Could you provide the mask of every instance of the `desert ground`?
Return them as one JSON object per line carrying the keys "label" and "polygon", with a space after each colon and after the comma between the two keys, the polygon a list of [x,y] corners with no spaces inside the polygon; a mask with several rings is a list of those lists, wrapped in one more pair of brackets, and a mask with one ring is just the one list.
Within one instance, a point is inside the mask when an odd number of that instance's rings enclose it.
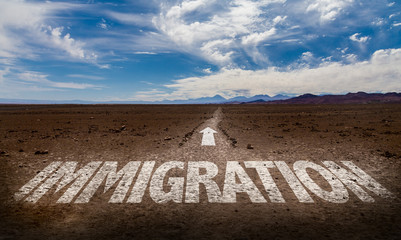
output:
{"label": "desert ground", "polygon": [[[240,105],[0,105],[0,239],[401,239],[401,104],[319,105]],[[15,195],[22,187],[53,162],[77,161],[81,167],[93,161],[117,161],[119,169],[131,161],[155,161],[156,167],[171,161],[188,163],[206,161],[214,164],[220,169],[214,180],[221,191],[225,180],[224,172],[228,161],[238,161],[242,167],[248,161],[283,161],[291,167],[298,160],[308,161],[322,165],[322,161],[351,161],[393,194],[394,198],[384,198],[365,189],[375,202],[363,202],[349,189],[349,199],[343,203],[335,203],[323,200],[307,189],[314,202],[310,203],[300,202],[283,177],[276,168],[270,168],[270,173],[286,202],[279,203],[270,201],[255,170],[243,168],[266,199],[266,203],[254,203],[247,193],[237,193],[235,203],[218,203],[209,201],[206,189],[200,185],[199,203],[178,202],[157,203],[151,197],[147,187],[140,203],[108,203],[118,183],[105,193],[99,188],[88,203],[56,203],[70,185],[58,191],[51,187],[36,203],[15,199]],[[201,146],[202,130],[208,127],[215,129],[215,146]],[[330,186],[324,178],[315,172],[309,171],[311,178],[324,189],[330,192]],[[168,177],[186,177],[185,168],[168,172]],[[170,188],[165,178],[163,188],[167,192]]]}

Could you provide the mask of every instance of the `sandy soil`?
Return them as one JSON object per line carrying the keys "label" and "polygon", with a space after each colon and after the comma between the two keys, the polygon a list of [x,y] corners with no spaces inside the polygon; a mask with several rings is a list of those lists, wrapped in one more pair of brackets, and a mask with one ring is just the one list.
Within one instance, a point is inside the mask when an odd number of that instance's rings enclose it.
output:
{"label": "sandy soil", "polygon": [[[0,184],[1,217],[0,230],[0,239],[265,239],[271,238],[280,239],[345,239],[396,239],[401,238],[400,174],[401,170],[401,104],[386,104],[382,105],[324,105],[304,106],[228,105],[146,106],[131,105],[119,106],[96,105],[92,106],[22,106],[16,105],[0,106]],[[272,169],[271,173],[286,202],[254,204],[246,193],[237,194],[237,203],[208,203],[205,189],[201,188],[200,203],[155,203],[146,191],[142,202],[138,204],[108,204],[112,191],[103,194],[99,189],[88,204],[56,204],[57,200],[63,193],[51,190],[35,204],[13,201],[13,194],[52,161],[78,161],[83,164],[93,161],[119,161],[119,167],[130,161],[156,161],[158,165],[171,161],[207,161],[215,163],[222,172],[215,179],[221,189],[223,184],[226,161],[252,161],[284,161],[290,165],[297,160],[306,160],[320,163],[324,160],[339,161],[352,161],[395,195],[397,199],[389,200],[370,194],[375,199],[375,203],[364,203],[350,192],[350,201],[342,204],[329,203],[312,195],[314,203],[310,204],[300,203],[277,170]],[[198,132],[208,126],[217,131],[215,147],[200,146],[202,135]],[[248,174],[259,188],[264,189],[255,171],[249,170]],[[168,176],[185,176],[184,171],[171,171]],[[324,180],[310,173],[316,182],[326,187]]]}

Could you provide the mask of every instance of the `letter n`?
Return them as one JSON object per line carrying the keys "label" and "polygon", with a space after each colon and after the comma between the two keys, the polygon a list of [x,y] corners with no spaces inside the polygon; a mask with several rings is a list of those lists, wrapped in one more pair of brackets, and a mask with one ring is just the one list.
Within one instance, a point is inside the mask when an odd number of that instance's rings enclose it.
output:
{"label": "letter n", "polygon": [[394,198],[393,194],[386,189],[376,181],[370,176],[350,161],[342,161],[343,164],[348,167],[351,171],[341,167],[335,163],[331,161],[324,161],[323,164],[335,175],[360,199],[364,202],[374,202],[374,199],[365,192],[360,186],[362,186],[371,191],[377,195],[386,198]]}

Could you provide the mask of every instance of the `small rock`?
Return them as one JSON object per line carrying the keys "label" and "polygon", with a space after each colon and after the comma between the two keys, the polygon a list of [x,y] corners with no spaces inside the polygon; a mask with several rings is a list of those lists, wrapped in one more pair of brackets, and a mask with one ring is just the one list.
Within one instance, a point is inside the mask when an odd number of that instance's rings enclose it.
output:
{"label": "small rock", "polygon": [[20,149],[19,152],[24,152],[24,150],[22,149]]}
{"label": "small rock", "polygon": [[48,150],[40,151],[39,150],[35,152],[35,155],[39,155],[48,154]]}
{"label": "small rock", "polygon": [[126,126],[124,124],[122,127],[121,125],[120,131],[122,131],[126,129]]}
{"label": "small rock", "polygon": [[168,136],[164,138],[165,141],[172,140],[172,138]]}
{"label": "small rock", "polygon": [[248,144],[247,147],[247,149],[254,149],[254,147],[250,144]]}
{"label": "small rock", "polygon": [[115,133],[119,133],[122,131],[120,130],[116,129],[118,130],[114,129],[109,129],[110,132]]}
{"label": "small rock", "polygon": [[3,151],[1,151],[0,154],[2,156],[9,157],[10,156],[7,152]]}
{"label": "small rock", "polygon": [[94,117],[90,117],[90,119],[94,119]]}

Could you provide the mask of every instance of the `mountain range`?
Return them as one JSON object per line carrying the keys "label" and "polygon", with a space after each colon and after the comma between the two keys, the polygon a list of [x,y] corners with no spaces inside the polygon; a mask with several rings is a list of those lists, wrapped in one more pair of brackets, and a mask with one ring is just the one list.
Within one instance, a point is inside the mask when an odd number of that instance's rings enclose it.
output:
{"label": "mountain range", "polygon": [[357,104],[380,103],[401,103],[401,93],[396,93],[394,92],[382,94],[383,93],[372,93],[358,92],[356,93],[348,93],[344,95],[325,95],[321,96],[310,94],[304,94],[297,97],[287,99],[268,102],[254,102],[254,104],[258,103],[273,104]]}
{"label": "mountain range", "polygon": [[280,94],[272,97],[268,95],[257,95],[250,97],[240,96],[228,99],[218,95],[211,97],[206,97],[184,100],[174,100],[152,101],[95,101],[73,100],[37,100],[15,99],[0,99],[0,104],[348,104],[385,103],[396,102],[401,103],[401,93],[397,93],[393,92],[384,94],[380,93],[372,93],[358,92],[356,93],[348,93],[344,95],[321,95],[305,94],[295,97]]}
{"label": "mountain range", "polygon": [[7,104],[213,104],[236,103],[244,103],[262,100],[263,102],[288,99],[291,97],[289,96],[280,94],[272,97],[268,95],[257,95],[250,97],[240,96],[228,99],[225,98],[219,95],[216,95],[212,97],[205,97],[193,99],[183,100],[174,100],[152,101],[95,101],[73,100],[37,100],[15,99],[0,99],[0,103]]}

